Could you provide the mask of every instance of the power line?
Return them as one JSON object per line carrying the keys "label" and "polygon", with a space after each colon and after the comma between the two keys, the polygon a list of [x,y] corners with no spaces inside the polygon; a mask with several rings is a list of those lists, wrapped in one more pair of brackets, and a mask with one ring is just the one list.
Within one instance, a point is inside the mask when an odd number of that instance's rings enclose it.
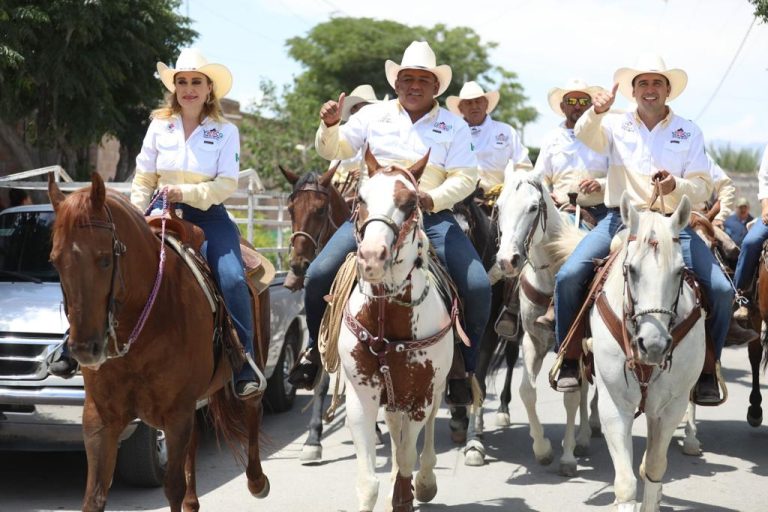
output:
{"label": "power line", "polygon": [[713,101],[731,70],[743,48],[748,37],[758,17],[754,16],[752,21],[745,34],[730,63],[726,69],[720,81],[712,94],[698,115],[694,120],[698,121]]}

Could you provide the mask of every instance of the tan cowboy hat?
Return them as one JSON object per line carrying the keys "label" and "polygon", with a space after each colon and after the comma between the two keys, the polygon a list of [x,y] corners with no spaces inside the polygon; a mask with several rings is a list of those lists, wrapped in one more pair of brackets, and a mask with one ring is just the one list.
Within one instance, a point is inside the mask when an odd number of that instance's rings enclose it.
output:
{"label": "tan cowboy hat", "polygon": [[346,122],[349,118],[351,114],[350,112],[353,107],[361,103],[378,103],[379,101],[376,97],[373,87],[368,84],[364,84],[357,87],[344,99],[344,104],[341,113],[341,120]]}
{"label": "tan cowboy hat", "polygon": [[175,92],[174,77],[176,73],[186,71],[193,71],[201,73],[205,75],[212,81],[214,94],[218,98],[222,98],[231,90],[232,84],[232,74],[226,66],[214,63],[209,63],[198,48],[183,48],[176,62],[176,67],[172,68],[161,62],[157,62],[157,71],[161,80],[167,89],[171,92]]}
{"label": "tan cowboy hat", "polygon": [[486,110],[487,114],[491,113],[497,106],[500,96],[498,91],[490,91],[486,93],[479,84],[474,81],[469,81],[463,85],[458,96],[449,96],[446,100],[446,106],[448,110],[460,116],[462,115],[459,109],[460,100],[466,100],[475,99],[484,96],[488,101],[488,106]]}
{"label": "tan cowboy hat", "polygon": [[741,197],[736,201],[735,205],[738,207],[745,206],[749,206],[749,202],[746,197]]}
{"label": "tan cowboy hat", "polygon": [[399,65],[389,59],[385,63],[385,74],[390,85],[395,89],[395,82],[400,71],[404,69],[417,69],[429,71],[435,75],[439,83],[439,89],[435,97],[439,96],[444,93],[450,84],[452,73],[450,66],[446,65],[436,66],[436,57],[433,51],[427,42],[421,41],[413,41],[405,51]]}
{"label": "tan cowboy hat", "polygon": [[565,115],[561,108],[561,104],[565,95],[572,92],[583,92],[592,97],[597,93],[601,91],[606,91],[602,87],[596,86],[589,86],[587,83],[580,79],[570,79],[563,88],[554,87],[548,93],[548,99],[551,109],[557,114],[561,116]]}
{"label": "tan cowboy hat", "polygon": [[686,72],[681,69],[667,69],[665,62],[659,55],[647,53],[641,55],[638,59],[634,68],[621,68],[616,71],[614,75],[614,83],[618,83],[620,93],[631,101],[635,101],[632,94],[632,81],[636,76],[646,73],[655,73],[666,77],[670,85],[670,93],[666,101],[671,101],[680,95],[686,87],[688,78]]}

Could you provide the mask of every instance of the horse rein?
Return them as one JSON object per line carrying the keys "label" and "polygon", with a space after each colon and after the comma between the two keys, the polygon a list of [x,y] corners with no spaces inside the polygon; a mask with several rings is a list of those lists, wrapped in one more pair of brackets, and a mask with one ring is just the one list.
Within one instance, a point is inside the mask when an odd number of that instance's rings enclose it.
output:
{"label": "horse rein", "polygon": [[[334,230],[339,227],[334,223],[331,213],[330,200],[323,228],[316,240],[310,233],[300,230],[294,230],[289,240],[289,244],[292,249],[295,238],[300,236],[308,239],[312,244],[314,248],[313,258],[322,250],[322,249],[332,228]],[[295,190],[290,194],[289,199],[293,200],[298,193],[303,192],[318,192],[330,198],[330,193],[328,188],[323,186],[318,183],[306,183],[301,189]]]}

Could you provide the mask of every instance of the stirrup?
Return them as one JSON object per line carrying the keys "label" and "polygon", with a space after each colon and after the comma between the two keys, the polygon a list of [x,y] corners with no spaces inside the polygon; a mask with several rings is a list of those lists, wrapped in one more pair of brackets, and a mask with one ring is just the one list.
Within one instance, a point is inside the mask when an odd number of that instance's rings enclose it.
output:
{"label": "stirrup", "polygon": [[715,379],[715,385],[719,387],[720,391],[720,397],[718,401],[700,401],[696,395],[696,385],[691,389],[689,399],[697,405],[710,407],[719,406],[727,400],[728,396],[728,390],[724,379],[721,373],[721,365],[720,361],[716,361],[714,377]]}

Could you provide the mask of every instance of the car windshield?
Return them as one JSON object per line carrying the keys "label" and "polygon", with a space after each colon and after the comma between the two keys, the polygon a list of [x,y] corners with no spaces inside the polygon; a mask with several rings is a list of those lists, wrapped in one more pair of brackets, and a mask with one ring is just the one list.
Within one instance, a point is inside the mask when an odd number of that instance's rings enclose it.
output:
{"label": "car windshield", "polygon": [[0,214],[0,281],[11,282],[27,281],[32,282],[59,282],[58,273],[49,261],[49,255],[51,251],[51,231],[55,216],[53,211],[17,211]]}

